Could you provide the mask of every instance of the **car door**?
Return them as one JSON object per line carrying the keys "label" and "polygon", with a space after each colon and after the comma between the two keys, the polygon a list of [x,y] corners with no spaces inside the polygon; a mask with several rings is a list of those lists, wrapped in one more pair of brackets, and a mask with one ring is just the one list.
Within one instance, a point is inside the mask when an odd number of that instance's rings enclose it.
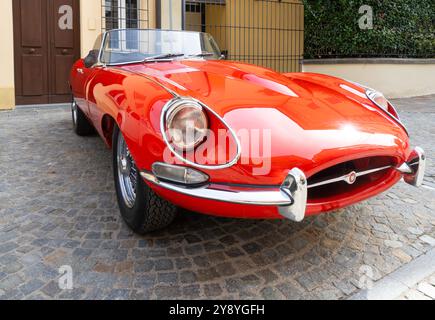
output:
{"label": "car door", "polygon": [[[81,108],[84,111],[88,118],[92,120],[92,115],[89,103],[89,84],[95,75],[101,68],[98,62],[98,58],[102,43],[103,35],[100,35],[96,40],[92,49],[85,58],[76,63],[75,70],[75,74],[71,75],[74,83],[72,84],[74,97]],[[91,66],[86,67],[85,59],[91,55],[94,57],[94,61]]]}
{"label": "car door", "polygon": [[98,109],[97,102],[95,98],[96,90],[99,90],[100,85],[103,85],[99,79],[101,78],[101,74],[105,72],[105,67],[101,66],[95,66],[84,70],[84,74],[86,75],[85,89],[84,87],[88,109],[88,116],[93,122],[97,122],[99,118],[99,114]]}

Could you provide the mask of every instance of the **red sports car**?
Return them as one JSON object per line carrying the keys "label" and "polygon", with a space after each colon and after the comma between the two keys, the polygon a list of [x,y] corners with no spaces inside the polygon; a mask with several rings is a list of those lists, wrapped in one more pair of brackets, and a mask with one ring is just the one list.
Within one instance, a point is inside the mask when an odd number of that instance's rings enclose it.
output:
{"label": "red sports car", "polygon": [[178,207],[224,217],[267,219],[284,218],[299,222],[306,216],[339,209],[367,199],[387,190],[402,179],[414,186],[422,185],[425,168],[425,155],[421,148],[411,149],[409,135],[392,104],[379,92],[348,81],[324,75],[301,73],[281,74],[265,68],[243,63],[226,61],[212,37],[208,34],[195,32],[129,29],[106,31],[86,58],[76,62],[72,69],[70,81],[73,95],[72,112],[76,134],[85,135],[96,130],[113,152],[114,179],[121,213],[128,225],[136,232],[143,233],[165,227],[173,221]]}

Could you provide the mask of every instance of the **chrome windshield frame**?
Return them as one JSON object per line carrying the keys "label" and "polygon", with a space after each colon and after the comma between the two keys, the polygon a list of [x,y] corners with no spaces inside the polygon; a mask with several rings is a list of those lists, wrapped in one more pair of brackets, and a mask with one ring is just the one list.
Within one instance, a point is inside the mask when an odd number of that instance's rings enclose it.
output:
{"label": "chrome windshield frame", "polygon": [[[110,63],[103,61],[103,57],[104,49],[106,45],[109,34],[114,32],[129,31],[154,31],[169,32],[184,33],[201,34],[210,36],[216,46],[217,44],[214,39],[210,34],[203,32],[192,31],[182,30],[158,29],[148,29],[132,28],[130,29],[112,29],[104,32],[98,56],[98,62],[94,67],[101,66],[99,67],[117,66],[128,65],[132,64],[143,63],[145,59],[141,60],[134,60],[126,62]],[[219,60],[222,57],[219,53]]]}

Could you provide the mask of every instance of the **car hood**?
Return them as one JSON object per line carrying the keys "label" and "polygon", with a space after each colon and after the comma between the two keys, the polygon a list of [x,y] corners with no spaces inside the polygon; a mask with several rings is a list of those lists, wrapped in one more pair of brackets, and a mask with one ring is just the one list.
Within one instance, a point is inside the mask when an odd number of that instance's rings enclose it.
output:
{"label": "car hood", "polygon": [[158,82],[163,86],[181,96],[196,98],[217,112],[235,131],[246,130],[258,130],[271,136],[272,144],[271,148],[272,160],[280,162],[285,159],[308,171],[327,163],[331,165],[352,157],[359,157],[375,155],[389,155],[403,158],[405,149],[409,147],[407,134],[401,125],[377,108],[365,95],[363,88],[347,81],[324,75],[303,73],[281,74],[265,68],[242,63],[223,61],[184,60],[165,63],[145,64],[122,67],[134,73],[141,74]]}
{"label": "car hood", "polygon": [[397,123],[374,106],[365,96],[364,89],[344,80],[323,75],[303,73],[281,74],[265,68],[246,64],[224,61],[203,61],[185,60],[167,63],[127,66],[126,69],[152,78],[160,84],[182,96],[196,98],[210,107],[224,118],[235,111],[239,112],[244,109],[264,110],[269,109],[274,113],[281,113],[289,118],[302,128],[306,130],[323,130],[340,129],[351,124],[361,129],[372,130],[380,130],[379,126],[399,127]]}

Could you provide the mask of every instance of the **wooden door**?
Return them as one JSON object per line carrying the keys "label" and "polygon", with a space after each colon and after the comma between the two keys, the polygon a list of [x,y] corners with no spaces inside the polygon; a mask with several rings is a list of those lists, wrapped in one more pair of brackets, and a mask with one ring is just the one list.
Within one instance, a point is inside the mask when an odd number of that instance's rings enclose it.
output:
{"label": "wooden door", "polygon": [[70,92],[68,80],[71,67],[76,59],[80,59],[80,33],[79,0],[13,0],[15,59],[15,72],[16,104],[25,104],[58,103],[70,101]]}
{"label": "wooden door", "polygon": [[16,104],[39,103],[48,103],[48,45],[49,41],[47,32],[48,28],[47,20],[48,8],[48,2],[45,0],[13,0],[14,29],[15,78],[16,98]]}

